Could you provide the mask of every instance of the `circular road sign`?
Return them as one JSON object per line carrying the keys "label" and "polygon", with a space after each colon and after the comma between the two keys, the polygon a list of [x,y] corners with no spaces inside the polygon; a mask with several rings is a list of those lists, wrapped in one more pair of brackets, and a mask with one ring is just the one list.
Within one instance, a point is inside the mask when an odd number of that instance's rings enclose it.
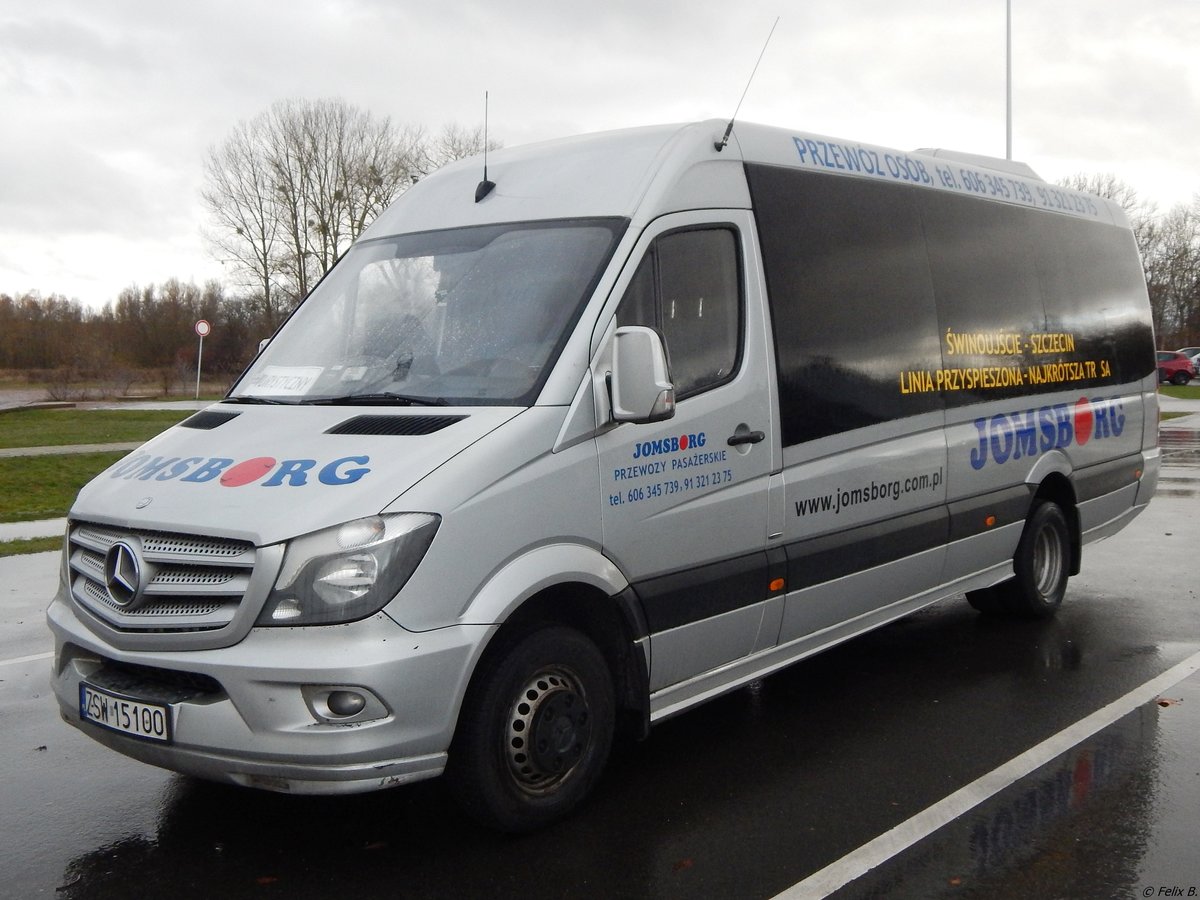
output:
{"label": "circular road sign", "polygon": [[201,337],[207,336],[211,331],[211,324],[206,320],[201,319],[196,322],[194,328],[196,334]]}

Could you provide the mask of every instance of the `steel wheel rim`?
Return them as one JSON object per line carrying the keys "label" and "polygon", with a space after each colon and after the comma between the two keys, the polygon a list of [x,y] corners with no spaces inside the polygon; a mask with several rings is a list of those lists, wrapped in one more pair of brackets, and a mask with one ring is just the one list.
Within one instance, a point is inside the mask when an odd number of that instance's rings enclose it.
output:
{"label": "steel wheel rim", "polygon": [[591,713],[577,675],[565,668],[547,668],[538,672],[528,679],[517,694],[508,715],[505,732],[505,755],[509,771],[520,790],[531,795],[550,793],[570,777],[585,754],[591,739]]}
{"label": "steel wheel rim", "polygon": [[1048,524],[1040,530],[1035,541],[1033,561],[1033,572],[1037,592],[1044,598],[1049,597],[1057,590],[1064,564],[1064,550],[1057,531]]}

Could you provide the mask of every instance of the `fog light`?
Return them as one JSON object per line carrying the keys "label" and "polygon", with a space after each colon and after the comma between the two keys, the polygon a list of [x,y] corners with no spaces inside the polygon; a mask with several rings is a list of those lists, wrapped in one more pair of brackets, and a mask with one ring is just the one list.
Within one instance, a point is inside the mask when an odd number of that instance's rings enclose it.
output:
{"label": "fog light", "polygon": [[366,699],[362,695],[352,691],[338,690],[330,693],[326,701],[329,711],[335,715],[347,717],[357,715],[366,707]]}
{"label": "fog light", "polygon": [[322,685],[305,685],[300,688],[306,704],[317,723],[324,725],[360,725],[388,718],[390,714],[388,707],[369,688],[351,684],[326,684]]}

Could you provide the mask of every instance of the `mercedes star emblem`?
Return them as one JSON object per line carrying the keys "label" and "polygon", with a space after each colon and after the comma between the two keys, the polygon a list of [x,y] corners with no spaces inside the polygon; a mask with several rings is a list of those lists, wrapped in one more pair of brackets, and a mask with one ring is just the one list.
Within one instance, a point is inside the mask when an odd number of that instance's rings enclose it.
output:
{"label": "mercedes star emblem", "polygon": [[140,560],[131,545],[121,542],[117,542],[111,546],[106,555],[104,564],[105,582],[109,598],[119,607],[126,609],[133,607],[140,598],[142,593]]}

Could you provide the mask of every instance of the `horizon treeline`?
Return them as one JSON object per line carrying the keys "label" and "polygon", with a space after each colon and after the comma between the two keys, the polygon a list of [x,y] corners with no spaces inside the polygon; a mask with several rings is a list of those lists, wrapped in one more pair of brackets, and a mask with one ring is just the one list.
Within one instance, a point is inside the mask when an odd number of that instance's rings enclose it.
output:
{"label": "horizon treeline", "polygon": [[261,304],[246,296],[230,295],[220,283],[212,280],[201,286],[171,278],[162,284],[122,289],[116,300],[96,311],[55,293],[45,297],[34,291],[15,296],[0,293],[0,368],[41,383],[106,384],[115,391],[153,375],[164,382],[164,389],[188,372],[194,379],[199,339],[193,328],[201,318],[213,325],[203,347],[203,372],[207,376],[231,380],[253,359],[259,341],[273,333]]}

